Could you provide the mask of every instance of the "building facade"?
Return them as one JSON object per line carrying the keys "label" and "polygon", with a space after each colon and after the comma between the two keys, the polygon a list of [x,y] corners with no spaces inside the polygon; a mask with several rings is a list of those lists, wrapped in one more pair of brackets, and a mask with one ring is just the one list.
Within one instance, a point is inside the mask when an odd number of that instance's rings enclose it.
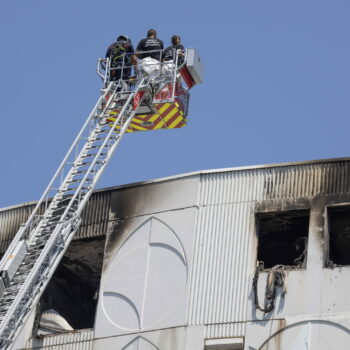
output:
{"label": "building facade", "polygon": [[[350,158],[205,171],[96,191],[84,211],[82,225],[42,297],[39,306],[32,311],[16,341],[14,349],[144,350],[148,349],[169,350],[238,349],[243,350],[347,350],[350,343],[350,215]],[[19,226],[30,215],[34,202],[0,210],[0,249],[3,253]],[[44,328],[50,328],[50,317],[45,319],[40,315],[54,311],[71,327],[56,334],[45,335]]]}

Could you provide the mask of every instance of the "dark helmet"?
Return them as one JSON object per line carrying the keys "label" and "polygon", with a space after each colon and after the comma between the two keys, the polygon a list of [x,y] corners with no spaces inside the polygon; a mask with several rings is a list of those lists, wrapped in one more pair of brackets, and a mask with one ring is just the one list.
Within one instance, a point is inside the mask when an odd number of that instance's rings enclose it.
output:
{"label": "dark helmet", "polygon": [[130,43],[131,42],[129,38],[125,35],[120,35],[119,37],[118,35],[117,42],[122,45],[126,45]]}

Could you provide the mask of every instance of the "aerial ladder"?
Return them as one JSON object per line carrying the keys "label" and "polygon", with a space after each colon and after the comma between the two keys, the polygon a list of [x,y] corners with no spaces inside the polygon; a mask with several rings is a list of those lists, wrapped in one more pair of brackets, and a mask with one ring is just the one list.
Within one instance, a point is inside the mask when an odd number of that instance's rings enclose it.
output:
{"label": "aerial ladder", "polygon": [[82,212],[97,183],[124,135],[132,132],[185,127],[187,120],[187,114],[190,88],[201,82],[203,68],[195,49],[186,49],[182,64],[178,59],[179,55],[175,56],[175,61],[161,62],[144,59],[138,61],[137,75],[133,78],[125,77],[124,70],[133,68],[126,66],[124,56],[123,64],[114,69],[121,70],[118,81],[111,81],[111,74],[113,70],[108,59],[98,59],[97,72],[104,82],[100,96],[80,131],[26,223],[22,224],[0,262],[0,350],[10,349],[30,311],[34,308],[80,225]]}

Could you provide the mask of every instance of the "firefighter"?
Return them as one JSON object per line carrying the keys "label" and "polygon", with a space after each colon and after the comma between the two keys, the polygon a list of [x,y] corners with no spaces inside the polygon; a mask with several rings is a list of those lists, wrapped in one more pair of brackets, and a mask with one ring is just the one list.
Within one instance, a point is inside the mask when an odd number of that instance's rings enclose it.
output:
{"label": "firefighter", "polygon": [[[110,76],[110,80],[115,81],[122,79],[125,80],[129,79],[131,72],[131,67],[135,62],[134,53],[134,49],[130,39],[124,35],[120,35],[115,42],[108,47],[106,54],[106,58],[110,58],[110,69],[111,67]],[[122,65],[124,61],[124,66]]]}
{"label": "firefighter", "polygon": [[179,57],[178,58],[178,65],[182,65],[184,58],[184,47],[181,43],[181,40],[179,35],[173,35],[171,39],[171,43],[172,45],[168,47],[164,50],[164,61],[171,61],[175,62],[176,60],[176,53],[178,52]]}
{"label": "firefighter", "polygon": [[[161,58],[161,54],[160,50],[164,49],[163,41],[157,38],[157,33],[155,29],[150,29],[147,33],[147,37],[141,40],[138,45],[136,51],[137,56],[141,59],[148,57],[150,57],[159,61]],[[155,50],[159,50],[158,52],[149,52],[149,53],[146,51],[152,51]],[[140,53],[141,50],[144,53]]]}

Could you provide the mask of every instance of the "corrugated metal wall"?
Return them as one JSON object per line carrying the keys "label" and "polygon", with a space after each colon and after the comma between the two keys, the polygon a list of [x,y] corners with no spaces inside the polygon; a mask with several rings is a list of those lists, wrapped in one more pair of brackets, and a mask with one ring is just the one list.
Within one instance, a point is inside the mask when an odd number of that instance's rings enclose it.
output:
{"label": "corrugated metal wall", "polygon": [[241,337],[245,336],[245,329],[246,323],[244,322],[237,322],[237,323],[215,324],[206,326],[205,337],[206,338],[210,339],[211,338],[224,338],[237,337]]}
{"label": "corrugated metal wall", "polygon": [[321,193],[332,194],[349,192],[350,186],[349,169],[350,165],[350,161],[339,161],[339,162],[299,165],[291,165],[283,167],[271,167],[267,168],[206,174],[201,176],[200,206],[228,203],[236,203],[250,201],[257,201],[277,199],[287,199],[311,197]]}
{"label": "corrugated metal wall", "polygon": [[[333,194],[350,192],[349,161],[338,161],[310,164],[292,165],[277,167],[210,173],[201,175],[199,200],[199,210],[195,235],[194,258],[191,277],[188,318],[188,325],[211,325],[210,334],[228,334],[227,328],[231,322],[243,322],[247,320],[246,309],[249,293],[249,276],[254,268],[249,248],[249,241],[253,236],[255,220],[254,215],[256,203],[267,200],[309,198],[321,193],[328,194]],[[230,336],[238,336],[241,334],[230,334]]]}
{"label": "corrugated metal wall", "polygon": [[59,335],[46,336],[42,338],[38,338],[30,339],[27,343],[25,349],[31,349],[54,350],[92,350],[93,346],[94,330],[89,328],[88,330],[77,331],[68,333],[58,334]]}
{"label": "corrugated metal wall", "polygon": [[[77,233],[74,239],[90,238],[103,235],[106,233],[109,217],[110,205],[111,191],[101,191],[93,194],[82,213],[82,224]],[[4,253],[6,249],[22,223],[24,223],[29,217],[35,206],[34,204],[29,204],[7,209],[0,210],[0,253]]]}
{"label": "corrugated metal wall", "polygon": [[195,241],[195,251],[193,265],[192,289],[189,313],[189,325],[196,325],[229,322],[245,320],[247,287],[246,278],[241,277],[247,275],[247,265],[244,261],[248,247],[250,234],[249,219],[251,215],[251,209],[249,203],[229,204],[201,207],[198,218],[198,223]]}

